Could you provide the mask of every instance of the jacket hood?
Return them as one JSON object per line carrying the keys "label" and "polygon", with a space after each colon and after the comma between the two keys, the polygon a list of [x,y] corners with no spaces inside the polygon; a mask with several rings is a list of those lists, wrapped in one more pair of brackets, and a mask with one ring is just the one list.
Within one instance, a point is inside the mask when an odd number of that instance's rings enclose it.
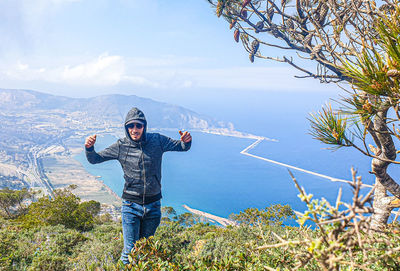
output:
{"label": "jacket hood", "polygon": [[126,138],[127,138],[132,141],[134,141],[129,134],[127,127],[126,128],[127,123],[128,123],[133,120],[138,120],[144,123],[144,128],[142,136],[141,141],[145,141],[146,139],[147,122],[144,114],[141,110],[135,107],[134,107],[127,113],[124,124]]}

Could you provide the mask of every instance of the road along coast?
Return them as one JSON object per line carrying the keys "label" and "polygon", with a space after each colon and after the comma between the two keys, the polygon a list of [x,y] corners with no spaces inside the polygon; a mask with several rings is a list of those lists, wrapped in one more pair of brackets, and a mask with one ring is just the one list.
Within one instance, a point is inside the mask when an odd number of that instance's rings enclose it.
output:
{"label": "road along coast", "polygon": [[[248,151],[252,149],[258,145],[263,139],[261,138],[256,141],[250,145],[240,152],[241,154],[245,155],[261,160],[281,166],[291,169],[299,171],[319,177],[329,180],[333,182],[340,182],[344,183],[353,184],[350,181],[336,178],[322,174],[294,166],[280,162],[251,154]],[[374,187],[372,185],[364,184],[362,184],[362,187],[366,187],[370,188]]]}

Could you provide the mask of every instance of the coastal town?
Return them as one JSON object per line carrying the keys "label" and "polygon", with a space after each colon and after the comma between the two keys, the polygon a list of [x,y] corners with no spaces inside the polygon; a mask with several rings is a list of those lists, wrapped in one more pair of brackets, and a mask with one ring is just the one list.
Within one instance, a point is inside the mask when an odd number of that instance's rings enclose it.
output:
{"label": "coastal town", "polygon": [[[60,98],[50,95],[44,98],[36,92],[0,90],[0,124],[2,132],[0,136],[0,188],[20,189],[27,188],[37,191],[39,195],[52,196],[55,189],[76,185],[74,193],[83,200],[95,200],[102,203],[102,212],[108,212],[117,220],[121,201],[119,196],[103,183],[100,176],[94,176],[87,172],[81,163],[72,158],[83,151],[83,144],[85,137],[91,134],[110,135],[117,137],[123,137],[123,114],[114,108],[118,108],[118,103],[107,104],[108,110],[100,110],[105,107],[103,103],[94,107],[93,102],[90,106],[96,110],[85,107],[85,101],[79,101],[64,97]],[[257,136],[236,131],[231,123],[225,124],[195,115],[191,111],[173,107],[179,111],[179,119],[175,121],[182,127],[195,131],[226,136],[257,139],[264,139]],[[156,126],[149,129],[151,131],[164,131],[174,129],[169,122],[155,119]],[[157,115],[149,111],[150,115]],[[163,117],[168,120],[172,118]]]}

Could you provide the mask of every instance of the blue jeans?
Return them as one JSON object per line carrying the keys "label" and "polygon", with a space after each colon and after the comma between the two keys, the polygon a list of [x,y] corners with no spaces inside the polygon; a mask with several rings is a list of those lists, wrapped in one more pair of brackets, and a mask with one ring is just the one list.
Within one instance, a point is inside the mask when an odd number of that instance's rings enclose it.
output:
{"label": "blue jeans", "polygon": [[144,237],[147,238],[155,234],[155,232],[160,223],[161,219],[161,201],[159,200],[152,203],[143,205],[139,204],[123,199],[122,204],[122,223],[124,244],[124,248],[122,252],[121,259],[124,264],[129,264],[128,256],[133,248],[136,241]]}

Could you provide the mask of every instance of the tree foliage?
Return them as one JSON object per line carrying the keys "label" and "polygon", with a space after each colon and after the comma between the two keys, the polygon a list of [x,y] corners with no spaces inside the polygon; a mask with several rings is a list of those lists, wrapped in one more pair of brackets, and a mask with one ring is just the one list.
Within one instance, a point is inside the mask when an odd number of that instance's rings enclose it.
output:
{"label": "tree foliage", "polygon": [[34,193],[24,188],[21,190],[13,190],[6,188],[0,190],[0,208],[3,214],[2,215],[8,218],[16,217],[22,214],[26,211],[26,207],[24,203],[23,204],[24,200],[28,199],[33,197]]}
{"label": "tree foliage", "polygon": [[[193,216],[178,214],[170,207],[164,208],[164,215],[170,215],[170,219],[164,219],[153,238],[139,240],[130,254],[130,264],[122,267],[118,261],[123,247],[121,222],[99,222],[91,229],[83,232],[74,228],[67,228],[60,220],[58,225],[33,225],[29,227],[20,219],[0,219],[0,270],[171,270],[308,270],[397,270],[400,266],[400,239],[398,235],[400,228],[396,225],[391,226],[391,232],[369,234],[371,208],[366,206],[372,195],[371,191],[361,196],[361,179],[353,174],[353,181],[352,185],[354,192],[353,202],[347,203],[341,201],[340,192],[336,204],[331,204],[324,199],[315,199],[298,186],[301,198],[307,205],[307,209],[302,213],[296,213],[300,227],[288,226],[287,219],[291,219],[293,211],[289,206],[275,205],[260,209],[251,208],[230,216],[239,222],[236,226],[220,227],[212,224],[198,222],[192,224]],[[316,224],[315,228],[302,226],[309,220]],[[68,195],[68,191],[56,194]]]}
{"label": "tree foliage", "polygon": [[71,188],[65,188],[54,191],[54,198],[50,198],[46,196],[40,198],[29,206],[27,214],[20,218],[20,219],[26,227],[40,226],[45,225],[63,225],[68,228],[80,230],[88,230],[92,228],[95,221],[95,216],[100,212],[100,203],[95,201],[80,202],[80,198],[75,195],[71,192]]}
{"label": "tree foliage", "polygon": [[234,214],[230,217],[239,223],[249,225],[260,226],[282,226],[284,222],[290,218],[295,219],[294,213],[292,209],[289,205],[283,205],[277,204],[273,205],[267,207],[263,209],[251,208],[246,209],[238,214]]}
{"label": "tree foliage", "polygon": [[[313,78],[325,83],[335,82],[347,90],[336,110],[329,104],[320,111],[311,115],[311,133],[315,139],[319,140],[336,148],[345,147],[352,147],[371,158],[371,171],[375,176],[375,183],[374,211],[372,223],[375,229],[383,229],[394,206],[389,203],[395,199],[387,196],[387,192],[400,199],[400,185],[388,174],[387,169],[389,165],[399,166],[400,162],[396,160],[398,151],[396,143],[400,140],[400,115],[399,111],[400,89],[400,8],[398,0],[381,1],[377,4],[374,0],[284,0],[280,1],[270,0],[207,0],[215,8],[217,16],[222,17],[230,24],[235,42],[241,41],[245,50],[249,53],[250,62],[254,62],[256,58],[272,60],[286,63],[302,73],[298,78]],[[274,57],[270,55],[277,50],[291,56]],[[268,47],[275,50],[263,50]],[[317,68],[314,73],[312,67]]]}

